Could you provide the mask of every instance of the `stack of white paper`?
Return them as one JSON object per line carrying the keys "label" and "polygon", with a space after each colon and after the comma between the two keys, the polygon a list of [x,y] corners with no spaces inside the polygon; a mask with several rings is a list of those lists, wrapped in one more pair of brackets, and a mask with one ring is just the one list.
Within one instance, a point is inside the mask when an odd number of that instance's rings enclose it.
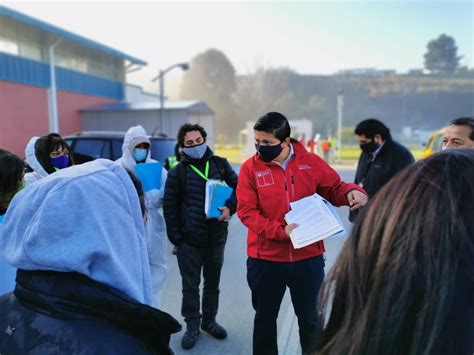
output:
{"label": "stack of white paper", "polygon": [[219,218],[222,212],[217,208],[225,206],[225,202],[231,197],[233,190],[224,182],[216,180],[208,180],[206,184],[205,212],[207,219],[215,218]]}
{"label": "stack of white paper", "polygon": [[343,236],[345,232],[344,228],[334,207],[327,201],[318,194],[313,195],[290,203],[291,209],[285,216],[285,219],[288,224],[295,223],[299,225],[290,234],[291,241],[295,249],[301,248],[334,235]]}

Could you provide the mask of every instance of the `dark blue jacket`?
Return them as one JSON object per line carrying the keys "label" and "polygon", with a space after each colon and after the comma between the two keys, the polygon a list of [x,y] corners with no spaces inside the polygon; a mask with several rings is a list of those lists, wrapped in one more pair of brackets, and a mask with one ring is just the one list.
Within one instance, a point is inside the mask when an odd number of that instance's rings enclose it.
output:
{"label": "dark blue jacket", "polygon": [[158,310],[131,300],[117,291],[77,273],[64,273],[48,271],[31,271],[17,270],[17,284],[14,292],[0,297],[0,351],[1,355],[18,354],[82,354],[86,355],[97,354],[171,354],[169,347],[170,334],[181,331],[181,325],[171,316]]}
{"label": "dark blue jacket", "polygon": [[415,161],[408,149],[391,139],[387,139],[385,143],[372,162],[372,154],[364,152],[360,156],[355,179],[355,183],[358,184],[364,179],[363,187],[370,197],[371,197],[379,190],[393,177],[399,172]]}
{"label": "dark blue jacket", "polygon": [[208,179],[216,179],[225,181],[235,191],[225,205],[230,209],[231,214],[235,213],[237,201],[235,193],[238,177],[226,159],[214,156],[212,151],[208,148],[202,160],[192,160],[184,154],[180,163],[168,172],[163,203],[163,210],[167,228],[168,239],[176,246],[185,240],[188,244],[198,247],[213,247],[226,241],[228,222],[221,222],[216,219],[207,219],[204,211],[206,182],[203,178],[193,171],[189,164],[196,166],[200,171],[204,172],[206,161],[210,162]]}

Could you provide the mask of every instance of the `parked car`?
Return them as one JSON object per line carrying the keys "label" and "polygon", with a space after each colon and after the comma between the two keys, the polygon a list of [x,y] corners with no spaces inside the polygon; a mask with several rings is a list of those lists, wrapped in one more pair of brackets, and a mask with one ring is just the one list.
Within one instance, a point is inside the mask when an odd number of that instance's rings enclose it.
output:
{"label": "parked car", "polygon": [[[64,137],[70,147],[76,164],[80,164],[100,158],[115,160],[119,159],[122,155],[122,147],[125,135],[125,132],[89,132],[85,131]],[[151,151],[151,158],[163,163],[168,156],[173,156],[176,142],[176,139],[170,138],[164,135],[157,135],[150,138],[152,144]]]}
{"label": "parked car", "polygon": [[424,145],[425,149],[423,153],[423,157],[425,158],[434,153],[441,151],[443,143],[443,138],[446,131],[447,127],[444,127],[432,133],[430,137],[428,142]]}

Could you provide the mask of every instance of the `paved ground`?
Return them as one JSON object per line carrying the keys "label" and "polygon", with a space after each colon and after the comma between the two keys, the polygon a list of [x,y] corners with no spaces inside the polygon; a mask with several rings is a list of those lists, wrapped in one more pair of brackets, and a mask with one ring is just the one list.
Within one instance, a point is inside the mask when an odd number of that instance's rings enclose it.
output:
{"label": "paved ground", "polygon": [[[225,259],[221,280],[221,294],[218,320],[227,330],[229,335],[227,339],[221,341],[213,338],[206,333],[202,333],[196,345],[192,350],[186,351],[180,347],[181,338],[184,331],[173,336],[171,342],[172,347],[176,354],[205,354],[246,355],[252,353],[252,337],[254,310],[251,305],[250,291],[246,279],[246,229],[235,216],[230,222],[228,242],[226,246]],[[278,321],[278,338],[279,354],[300,354],[297,320],[287,292],[281,306]],[[181,298],[181,280],[175,256],[170,253],[168,261],[168,279],[162,294],[162,309],[170,313],[182,323],[184,330],[185,324],[180,314]],[[345,238],[331,238],[326,241],[326,272],[331,268]],[[344,170],[338,170],[343,180],[352,182],[354,175],[354,170],[345,168]],[[339,208],[342,219],[346,224],[346,228],[350,228],[347,218],[348,208]]]}

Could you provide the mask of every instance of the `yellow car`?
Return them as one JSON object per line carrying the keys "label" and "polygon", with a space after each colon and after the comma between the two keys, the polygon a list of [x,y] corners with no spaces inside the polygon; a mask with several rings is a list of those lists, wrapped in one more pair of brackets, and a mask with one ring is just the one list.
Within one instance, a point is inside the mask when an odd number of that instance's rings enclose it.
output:
{"label": "yellow car", "polygon": [[444,133],[446,132],[447,127],[444,127],[434,132],[433,132],[429,139],[427,144],[425,145],[425,149],[423,153],[423,157],[425,158],[434,153],[441,151],[442,147]]}

